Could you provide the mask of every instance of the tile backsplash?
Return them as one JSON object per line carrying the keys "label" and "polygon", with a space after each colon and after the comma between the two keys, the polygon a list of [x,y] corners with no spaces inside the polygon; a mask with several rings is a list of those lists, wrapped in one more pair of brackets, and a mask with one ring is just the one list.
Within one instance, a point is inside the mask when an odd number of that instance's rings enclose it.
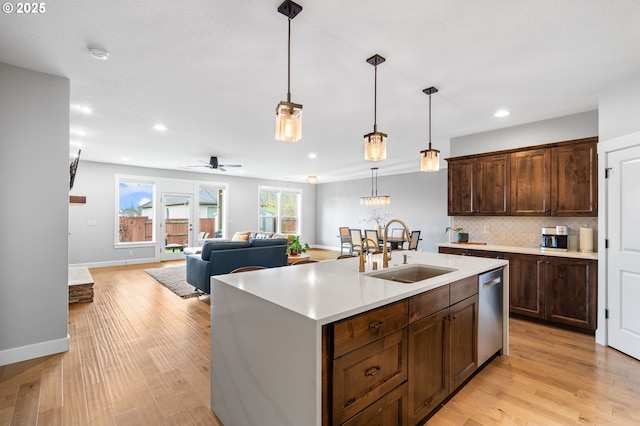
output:
{"label": "tile backsplash", "polygon": [[[569,229],[569,250],[576,252],[579,248],[579,238],[580,228],[586,226],[594,229],[594,238],[593,245],[595,251],[597,247],[597,218],[591,217],[516,217],[512,216],[490,217],[467,217],[460,216],[449,218],[453,227],[462,227],[468,233],[470,242],[484,242],[491,245],[497,245],[527,247],[539,247],[541,243],[541,227],[554,227],[558,225],[566,225]],[[456,237],[451,235],[452,239]]]}

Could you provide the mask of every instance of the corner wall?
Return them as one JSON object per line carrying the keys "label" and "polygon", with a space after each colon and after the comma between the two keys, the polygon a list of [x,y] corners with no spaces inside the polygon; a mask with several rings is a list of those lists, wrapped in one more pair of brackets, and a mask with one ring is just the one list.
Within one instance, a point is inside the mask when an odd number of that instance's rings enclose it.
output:
{"label": "corner wall", "polygon": [[0,250],[0,366],[68,350],[69,342],[67,331],[68,291],[69,112],[69,79],[62,78],[0,63],[0,178],[2,182],[2,207],[0,211],[3,239]]}

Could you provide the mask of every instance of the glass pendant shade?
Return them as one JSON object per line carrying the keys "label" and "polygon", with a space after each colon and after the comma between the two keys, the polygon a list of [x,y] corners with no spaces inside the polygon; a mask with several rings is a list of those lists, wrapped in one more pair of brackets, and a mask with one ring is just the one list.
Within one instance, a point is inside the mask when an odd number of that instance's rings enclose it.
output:
{"label": "glass pendant shade", "polygon": [[372,161],[378,161],[386,159],[386,147],[387,135],[384,133],[374,131],[373,133],[370,133],[364,136],[364,156],[365,160]]}
{"label": "glass pendant shade", "polygon": [[301,139],[302,121],[302,105],[283,101],[278,104],[276,111],[276,128],[275,137],[277,141],[296,142]]}
{"label": "glass pendant shade", "polygon": [[390,204],[390,196],[372,196],[370,197],[361,197],[360,200],[360,204],[362,205],[369,206],[386,205]]}
{"label": "glass pendant shade", "polygon": [[379,196],[377,192],[377,173],[378,167],[373,167],[375,168],[371,168],[372,172],[372,185],[371,196],[360,197],[360,204],[362,205],[369,206],[386,205],[390,204],[390,196],[387,195]]}
{"label": "glass pendant shade", "polygon": [[439,151],[434,149],[429,148],[429,149],[421,151],[421,157],[420,170],[426,172],[433,172],[439,170]]}

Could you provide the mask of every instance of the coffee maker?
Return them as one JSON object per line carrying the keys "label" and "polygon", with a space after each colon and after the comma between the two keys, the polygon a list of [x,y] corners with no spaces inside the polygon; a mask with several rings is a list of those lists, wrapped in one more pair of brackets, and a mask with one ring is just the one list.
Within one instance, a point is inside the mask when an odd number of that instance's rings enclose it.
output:
{"label": "coffee maker", "polygon": [[545,227],[541,228],[542,237],[541,250],[543,251],[547,250],[560,251],[568,251],[568,226],[556,226],[554,227]]}

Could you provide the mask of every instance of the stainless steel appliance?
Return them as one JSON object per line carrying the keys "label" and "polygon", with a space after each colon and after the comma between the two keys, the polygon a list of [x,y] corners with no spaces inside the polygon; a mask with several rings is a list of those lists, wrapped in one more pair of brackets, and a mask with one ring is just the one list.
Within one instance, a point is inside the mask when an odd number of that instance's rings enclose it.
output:
{"label": "stainless steel appliance", "polygon": [[503,268],[501,268],[479,275],[479,296],[478,319],[478,366],[482,365],[497,352],[501,350],[503,346]]}
{"label": "stainless steel appliance", "polygon": [[568,251],[568,226],[556,226],[554,227],[545,227],[541,228],[542,237],[541,244],[541,250]]}

